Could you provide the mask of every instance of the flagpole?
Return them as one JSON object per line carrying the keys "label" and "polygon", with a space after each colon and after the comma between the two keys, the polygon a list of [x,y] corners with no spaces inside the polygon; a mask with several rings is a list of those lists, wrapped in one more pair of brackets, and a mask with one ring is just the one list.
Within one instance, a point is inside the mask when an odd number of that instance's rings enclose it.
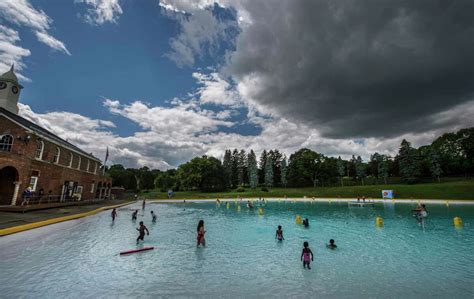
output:
{"label": "flagpole", "polygon": [[103,168],[103,176],[105,176],[105,172],[106,164],[108,157],[109,153],[108,152],[108,148],[107,146],[106,152]]}

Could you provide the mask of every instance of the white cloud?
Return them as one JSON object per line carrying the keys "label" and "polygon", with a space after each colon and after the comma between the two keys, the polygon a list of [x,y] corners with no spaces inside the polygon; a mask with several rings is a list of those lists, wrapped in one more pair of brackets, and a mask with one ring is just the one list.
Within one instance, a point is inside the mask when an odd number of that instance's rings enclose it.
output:
{"label": "white cloud", "polygon": [[[14,63],[17,71],[21,71],[25,66],[23,60],[24,57],[28,57],[32,53],[28,50],[15,44],[21,40],[17,31],[2,25],[0,25],[0,74],[7,71]],[[22,80],[28,81],[30,80],[20,73],[19,72],[18,77]]]}
{"label": "white cloud", "polygon": [[39,41],[54,49],[65,53],[71,55],[64,44],[64,43],[51,36],[48,32],[49,31],[52,20],[44,11],[35,9],[28,0],[2,0],[0,3],[0,16],[4,18],[6,22],[14,24],[18,26],[24,26],[34,31]]}
{"label": "white cloud", "polygon": [[239,106],[240,102],[240,98],[236,90],[232,86],[232,85],[221,77],[219,73],[215,73],[206,74],[197,72],[193,72],[192,76],[197,79],[198,83],[202,86],[197,89],[196,94],[199,98],[202,104],[211,104],[229,106],[235,107]]}
{"label": "white cloud", "polygon": [[37,31],[36,33],[37,39],[52,48],[63,52],[67,54],[67,55],[71,55],[71,54],[65,46],[63,42],[60,41],[48,34],[44,32]]}
{"label": "white cloud", "polygon": [[83,16],[87,23],[94,25],[101,25],[108,22],[113,23],[117,23],[118,20],[123,11],[120,5],[119,0],[75,0],[75,3],[84,3],[88,6],[87,11]]}

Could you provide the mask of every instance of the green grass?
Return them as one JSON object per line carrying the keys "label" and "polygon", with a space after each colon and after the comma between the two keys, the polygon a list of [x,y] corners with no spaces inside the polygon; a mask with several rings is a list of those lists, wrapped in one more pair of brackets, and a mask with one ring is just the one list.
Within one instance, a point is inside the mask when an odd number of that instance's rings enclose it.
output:
{"label": "green grass", "polygon": [[[259,197],[263,197],[267,198],[288,196],[289,197],[311,197],[313,196],[321,198],[353,198],[359,195],[369,198],[381,198],[381,190],[394,190],[396,198],[401,198],[408,199],[412,198],[417,199],[474,199],[474,180],[468,180],[464,181],[407,185],[402,184],[388,185],[373,185],[359,186],[337,187],[297,188],[276,188],[272,189],[268,192],[264,192],[259,189],[255,190],[246,189],[246,192],[236,192],[232,191],[226,192],[207,193],[195,191],[189,191],[175,192],[174,199],[200,199],[231,198],[235,198],[239,195],[244,198]],[[156,190],[141,192],[141,196],[154,199],[167,199],[167,193]]]}

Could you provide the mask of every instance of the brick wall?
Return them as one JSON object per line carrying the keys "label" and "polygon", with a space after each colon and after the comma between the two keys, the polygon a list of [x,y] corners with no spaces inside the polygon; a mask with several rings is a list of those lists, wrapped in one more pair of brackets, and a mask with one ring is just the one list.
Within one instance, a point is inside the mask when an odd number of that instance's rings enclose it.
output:
{"label": "brick wall", "polygon": [[[7,134],[12,135],[14,139],[11,152],[4,152],[0,151],[0,170],[7,166],[12,166],[18,171],[19,175],[20,188],[19,197],[21,196],[21,192],[29,185],[30,179],[33,173],[39,173],[36,191],[43,189],[45,194],[48,194],[51,190],[53,195],[60,195],[65,181],[71,181],[78,182],[78,185],[83,187],[82,198],[83,200],[95,198],[95,191],[91,193],[91,187],[94,182],[95,190],[99,183],[111,184],[111,179],[100,175],[99,167],[97,165],[97,174],[93,173],[97,162],[70,150],[43,139],[44,146],[42,158],[41,160],[35,158],[35,154],[37,149],[37,142],[40,137],[26,130],[2,116],[0,116],[0,134],[3,135]],[[58,147],[60,151],[58,163],[53,163],[53,158]],[[28,142],[18,139],[18,137],[24,138],[29,135],[31,137]],[[73,160],[72,167],[69,167],[71,154],[73,154]],[[81,166],[79,171],[78,169],[79,155],[81,158]],[[87,169],[87,162],[89,159],[89,169]],[[17,203],[21,202],[18,198]]]}

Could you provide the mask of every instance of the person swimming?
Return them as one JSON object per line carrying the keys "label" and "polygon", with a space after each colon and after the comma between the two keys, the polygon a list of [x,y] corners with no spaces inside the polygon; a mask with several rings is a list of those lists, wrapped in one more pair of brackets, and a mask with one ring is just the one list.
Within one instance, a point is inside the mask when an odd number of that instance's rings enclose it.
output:
{"label": "person swimming", "polygon": [[425,204],[418,204],[416,209],[413,210],[414,214],[413,216],[414,216],[419,223],[422,223],[424,217],[425,219],[428,215],[428,212],[427,212]]}
{"label": "person swimming", "polygon": [[132,214],[132,220],[136,220],[137,218],[138,210],[135,210]]}
{"label": "person swimming", "polygon": [[309,227],[309,222],[308,218],[305,218],[303,221],[304,228],[305,226],[306,228]]}
{"label": "person swimming", "polygon": [[143,223],[143,221],[140,221],[140,227],[136,230],[139,231],[139,235],[136,242],[139,243],[139,239],[140,240],[144,241],[145,232],[145,230],[148,236],[149,234],[149,232],[147,228]]}
{"label": "person swimming", "polygon": [[117,213],[115,208],[114,208],[111,213],[112,221],[114,221],[117,216]]}
{"label": "person swimming", "polygon": [[204,229],[204,222],[205,221],[201,220],[198,222],[197,231],[197,246],[202,245],[204,248],[205,246],[205,237],[204,237],[206,232]]}
{"label": "person swimming", "polygon": [[326,245],[327,248],[332,249],[336,249],[337,247],[337,245],[336,245],[334,240],[332,239],[330,239],[329,242],[330,243]]}
{"label": "person swimming", "polygon": [[250,200],[248,200],[247,205],[248,208],[251,209],[253,208],[253,205]]}
{"label": "person swimming", "polygon": [[310,264],[310,262],[314,260],[313,258],[313,254],[311,250],[307,241],[305,241],[303,245],[304,247],[301,254],[301,261],[303,261],[303,267],[306,268],[311,269]]}
{"label": "person swimming", "polygon": [[283,226],[279,225],[276,231],[276,233],[275,238],[279,240],[277,241],[281,241],[284,240],[283,234],[282,227]]}
{"label": "person swimming", "polygon": [[151,213],[152,218],[152,222],[156,222],[157,217],[155,213],[154,212],[154,211],[149,212]]}

